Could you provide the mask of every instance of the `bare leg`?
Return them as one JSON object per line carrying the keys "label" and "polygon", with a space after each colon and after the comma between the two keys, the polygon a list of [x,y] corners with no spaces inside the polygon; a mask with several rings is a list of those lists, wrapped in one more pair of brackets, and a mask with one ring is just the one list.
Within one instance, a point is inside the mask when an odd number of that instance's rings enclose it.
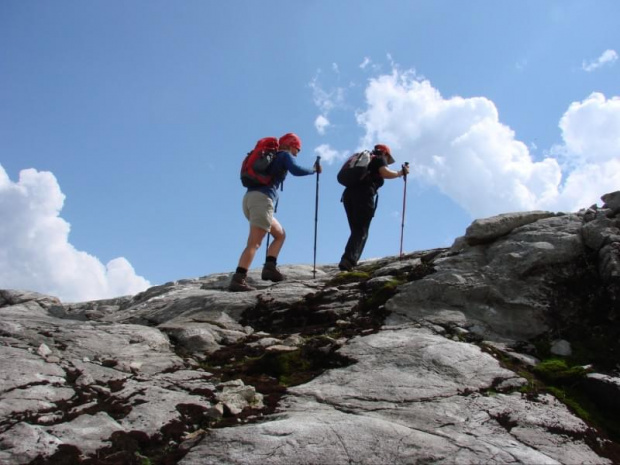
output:
{"label": "bare leg", "polygon": [[[257,251],[260,247],[263,239],[268,231],[255,226],[250,226],[250,230],[248,239],[246,247],[243,251],[239,260],[238,266],[247,270],[249,270],[250,267]],[[270,247],[270,250],[273,245],[273,243]],[[273,225],[272,230],[273,232]]]}
{"label": "bare leg", "polygon": [[286,236],[285,232],[283,228],[274,216],[271,225],[271,233],[274,239],[268,248],[267,255],[277,258],[284,243]]}

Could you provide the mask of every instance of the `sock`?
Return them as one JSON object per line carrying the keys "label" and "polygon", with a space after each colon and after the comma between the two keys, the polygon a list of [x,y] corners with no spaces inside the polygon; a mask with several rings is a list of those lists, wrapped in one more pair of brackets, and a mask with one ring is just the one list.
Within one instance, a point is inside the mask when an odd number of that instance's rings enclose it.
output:
{"label": "sock", "polygon": [[236,269],[236,273],[238,274],[247,275],[247,269],[241,267],[237,267]]}
{"label": "sock", "polygon": [[267,256],[266,259],[266,263],[270,263],[270,262],[274,263],[274,266],[277,262],[277,258],[273,256]]}

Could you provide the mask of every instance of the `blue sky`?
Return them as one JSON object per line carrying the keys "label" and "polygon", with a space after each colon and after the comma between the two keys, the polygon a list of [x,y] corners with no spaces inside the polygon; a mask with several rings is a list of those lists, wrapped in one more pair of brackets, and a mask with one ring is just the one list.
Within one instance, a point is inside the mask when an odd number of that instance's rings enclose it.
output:
{"label": "blue sky", "polygon": [[[247,238],[248,225],[240,210],[244,190],[238,178],[241,159],[260,137],[296,132],[304,142],[298,163],[309,168],[319,154],[325,170],[319,179],[317,263],[337,263],[349,234],[335,174],[347,155],[377,143],[390,144],[398,165],[408,160],[413,170],[408,180],[404,250],[411,251],[451,245],[474,219],[512,211],[574,211],[600,201],[601,194],[620,189],[620,32],[618,0],[432,1],[381,0],[211,1],[3,0],[0,4],[0,288],[21,288],[52,294],[66,301],[90,300],[136,293],[151,285],[234,270]],[[316,177],[287,177],[276,216],[287,230],[287,239],[279,264],[313,264]],[[399,253],[404,184],[399,178],[384,184],[363,259]],[[261,267],[265,248],[260,250],[252,267]]]}

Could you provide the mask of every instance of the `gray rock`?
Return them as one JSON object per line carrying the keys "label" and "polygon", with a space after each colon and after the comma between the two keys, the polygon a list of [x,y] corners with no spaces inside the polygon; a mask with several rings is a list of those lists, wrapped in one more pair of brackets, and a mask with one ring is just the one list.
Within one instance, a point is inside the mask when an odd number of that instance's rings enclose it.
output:
{"label": "gray rock", "polygon": [[599,253],[599,273],[604,280],[608,282],[617,280],[620,276],[620,242],[613,242],[604,246]]}
{"label": "gray rock", "polygon": [[398,260],[394,262],[381,267],[374,272],[373,276],[377,277],[394,275],[403,274],[408,272],[422,265],[422,260],[419,258],[413,258],[411,259]]}
{"label": "gray rock", "polygon": [[533,211],[531,212],[518,212],[501,214],[493,217],[475,220],[466,230],[465,239],[468,243],[473,245],[494,240],[509,233],[518,227],[523,226],[548,217],[554,216],[554,213],[542,211]]}
{"label": "gray rock", "polygon": [[[548,395],[536,403],[516,394],[484,395],[485,391],[502,380],[519,380],[513,373],[500,367],[496,360],[468,344],[452,342],[423,329],[404,328],[355,339],[341,351],[359,362],[346,368],[331,371],[306,384],[291,389],[279,412],[257,424],[214,430],[207,440],[194,447],[180,463],[184,465],[205,464],[297,464],[320,463],[338,464],[415,463],[580,463],[612,463],[595,454],[584,442],[569,438],[589,433],[589,426],[572,416],[564,406]],[[566,433],[558,435],[558,428]]]}
{"label": "gray rock", "polygon": [[571,355],[572,351],[571,346],[569,342],[565,340],[557,340],[552,343],[550,350],[551,353],[557,355],[567,357]]}
{"label": "gray rock", "polygon": [[60,304],[60,300],[56,297],[44,295],[36,292],[23,290],[7,289],[0,289],[0,307],[21,304],[28,302],[35,302],[42,307],[47,308]]}
{"label": "gray rock", "polygon": [[609,242],[617,242],[620,231],[617,220],[609,218],[605,215],[598,214],[596,218],[584,224],[582,228],[582,234],[584,243],[590,248],[598,252],[603,246]]}
{"label": "gray rock", "polygon": [[260,409],[264,407],[263,402],[263,395],[256,392],[255,388],[251,386],[246,386],[241,380],[237,380],[237,382],[220,385],[221,392],[216,394],[216,398],[220,402],[234,415],[241,413],[246,408]]}
{"label": "gray rock", "polygon": [[183,411],[180,407],[186,405],[190,405],[195,409],[207,412],[213,405],[210,401],[202,396],[191,394],[182,390],[149,385],[145,382],[129,381],[122,390],[114,394],[117,403],[129,406],[128,413],[118,421],[121,426],[128,431],[141,431],[150,437],[160,435],[162,430],[165,426],[182,420]]}
{"label": "gray rock", "polygon": [[48,457],[54,454],[58,448],[63,442],[51,434],[47,433],[43,427],[23,422],[21,422],[0,434],[0,463],[13,464],[20,465],[29,463],[34,460],[37,456]]}
{"label": "gray rock", "polygon": [[[45,462],[64,446],[104,460],[112,435],[151,438],[154,458],[171,460],[176,451],[188,452],[180,464],[452,463],[612,463],[605,455],[610,443],[551,396],[519,393],[528,381],[499,362],[525,369],[538,363],[533,345],[526,341],[589,309],[605,315],[598,307],[574,308],[595,297],[609,303],[611,317],[620,298],[620,238],[616,195],[607,195],[603,210],[595,206],[580,213],[520,212],[474,221],[454,247],[361,261],[358,276],[341,275],[335,264],[314,268],[306,265],[279,266],[288,279],[277,284],[260,280],[260,268],[250,270],[248,280],[259,289],[246,293],[228,293],[229,273],[180,280],[153,287],[137,295],[65,305],[53,297],[16,289],[0,291],[0,463],[28,464],[38,458]],[[617,409],[617,379],[607,374],[588,375],[587,386],[604,408]],[[560,282],[569,286],[585,276],[595,292],[574,303],[565,299],[550,312]],[[138,459],[130,450],[118,452],[115,462]]]}
{"label": "gray rock", "polygon": [[532,217],[524,216],[521,220],[539,218],[536,222],[519,227],[491,243],[468,247],[458,254],[435,260],[436,273],[402,286],[398,295],[389,301],[386,306],[392,313],[386,323],[391,324],[424,320],[441,325],[454,325],[467,328],[485,338],[492,340],[526,340],[547,331],[544,313],[547,307],[543,303],[549,292],[548,281],[531,271],[570,264],[584,253],[580,234],[582,222],[577,215],[548,216],[542,219],[536,214]]}
{"label": "gray rock", "polygon": [[586,387],[591,394],[595,402],[605,408],[609,408],[616,413],[620,413],[620,377],[616,376],[612,376],[600,373],[590,373],[586,375],[587,386]]}
{"label": "gray rock", "polygon": [[604,204],[603,208],[608,208],[612,210],[615,215],[620,211],[620,191],[615,191],[615,192],[604,194],[600,199],[603,200]]}
{"label": "gray rock", "polygon": [[113,419],[106,413],[101,412],[94,415],[82,415],[69,422],[64,423],[46,428],[46,432],[50,435],[59,439],[64,444],[78,444],[81,452],[85,456],[89,455],[106,446],[110,445],[108,441],[113,432],[123,431],[123,427]]}
{"label": "gray rock", "polygon": [[14,418],[32,411],[45,411],[54,409],[59,402],[67,402],[75,395],[75,391],[69,387],[61,387],[57,385],[37,384],[24,384],[22,387],[10,390],[2,395],[2,399],[0,402],[0,418]]}

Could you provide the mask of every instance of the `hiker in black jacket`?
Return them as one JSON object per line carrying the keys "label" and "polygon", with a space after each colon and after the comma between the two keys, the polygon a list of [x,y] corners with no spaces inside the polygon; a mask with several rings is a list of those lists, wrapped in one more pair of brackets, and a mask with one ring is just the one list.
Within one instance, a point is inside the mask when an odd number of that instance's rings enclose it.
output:
{"label": "hiker in black jacket", "polygon": [[389,147],[382,144],[374,146],[373,157],[368,166],[369,174],[360,185],[345,188],[342,199],[351,232],[339,265],[340,271],[349,271],[356,266],[364,248],[368,235],[370,225],[376,209],[377,190],[384,184],[384,179],[390,179],[399,178],[409,173],[409,168],[405,164],[400,171],[390,170],[387,166],[395,162]]}

